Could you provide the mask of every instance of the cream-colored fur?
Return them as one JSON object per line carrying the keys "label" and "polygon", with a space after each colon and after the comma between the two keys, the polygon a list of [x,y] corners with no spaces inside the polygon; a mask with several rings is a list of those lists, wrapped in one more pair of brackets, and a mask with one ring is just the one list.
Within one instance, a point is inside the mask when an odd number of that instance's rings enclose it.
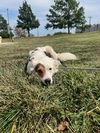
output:
{"label": "cream-colored fur", "polygon": [[29,54],[29,60],[27,64],[26,71],[29,75],[30,74],[35,70],[35,68],[38,64],[42,64],[44,66],[45,70],[45,75],[42,77],[41,78],[42,82],[45,82],[46,79],[50,79],[50,83],[52,83],[52,78],[53,74],[57,72],[59,67],[59,65],[61,65],[60,61],[61,62],[69,60],[73,60],[77,59],[75,55],[71,53],[56,53],[53,49],[53,48],[49,46],[45,46],[43,47],[39,47],[35,49],[30,51]]}
{"label": "cream-colored fur", "polygon": [[57,59],[61,61],[74,60],[76,60],[77,59],[75,55],[71,53],[57,53],[52,49],[53,48],[49,46],[45,46],[45,48],[44,48],[46,52],[50,54],[52,58]]}

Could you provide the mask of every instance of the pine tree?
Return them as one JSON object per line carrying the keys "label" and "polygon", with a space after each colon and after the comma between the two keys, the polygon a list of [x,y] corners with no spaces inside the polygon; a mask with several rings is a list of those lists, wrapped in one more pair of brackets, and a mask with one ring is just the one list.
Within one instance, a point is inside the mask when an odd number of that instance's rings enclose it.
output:
{"label": "pine tree", "polygon": [[9,28],[10,32],[8,32],[8,26],[7,21],[1,14],[0,16],[0,36],[2,36],[2,38],[10,38],[8,37],[12,38],[12,36],[14,36],[11,30],[11,27],[9,27],[10,29]]}
{"label": "pine tree", "polygon": [[56,28],[62,29],[62,28],[66,29],[66,28],[68,29],[68,33],[70,33],[70,30],[75,27],[79,27],[80,26],[85,25],[86,22],[84,14],[84,9],[83,7],[79,7],[79,3],[75,0],[55,0],[54,2],[55,4],[51,6],[51,9],[49,9],[50,14],[45,15],[47,16],[47,20],[50,21],[46,24],[45,28],[47,29],[49,28],[58,29]]}
{"label": "pine tree", "polygon": [[0,16],[0,32],[3,31],[7,31],[8,27],[7,29],[7,22],[5,18],[1,15]]}
{"label": "pine tree", "polygon": [[17,26],[18,28],[21,27],[22,29],[26,29],[28,33],[28,36],[30,36],[30,30],[37,28],[40,26],[39,22],[36,18],[36,16],[32,13],[31,6],[26,3],[28,2],[24,1],[22,7],[19,8],[19,14],[17,22]]}

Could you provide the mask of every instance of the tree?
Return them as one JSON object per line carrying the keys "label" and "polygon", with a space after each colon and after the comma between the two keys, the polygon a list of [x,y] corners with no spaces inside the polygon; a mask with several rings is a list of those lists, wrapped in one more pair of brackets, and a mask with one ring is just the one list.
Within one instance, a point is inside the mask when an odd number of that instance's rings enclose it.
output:
{"label": "tree", "polygon": [[84,8],[82,7],[80,7],[77,12],[76,15],[76,17],[75,24],[76,22],[75,26],[76,28],[80,28],[80,26],[83,32],[87,27],[86,24],[86,22],[84,14]]}
{"label": "tree", "polygon": [[33,28],[38,28],[40,26],[39,22],[36,18],[36,16],[32,13],[31,6],[26,3],[28,2],[24,1],[22,7],[19,8],[19,14],[17,22],[17,26],[18,28],[21,27],[22,29],[26,29],[28,33],[28,36],[30,36],[30,30],[35,29]]}
{"label": "tree", "polygon": [[0,36],[2,36],[2,38],[8,38],[13,36],[13,33],[11,32],[11,28],[9,34],[8,32],[8,26],[7,21],[1,14],[0,16]]}
{"label": "tree", "polygon": [[0,17],[0,32],[3,31],[7,31],[8,27],[6,19],[4,19],[4,18],[1,14]]}
{"label": "tree", "polygon": [[83,7],[79,7],[79,3],[75,0],[54,0],[55,5],[52,5],[50,10],[49,8],[49,10],[50,14],[45,15],[47,16],[47,20],[50,21],[46,24],[45,28],[47,29],[49,28],[58,29],[56,28],[62,29],[62,28],[66,29],[66,28],[68,29],[68,33],[70,33],[70,30],[75,27],[79,27],[80,25],[84,25],[86,22],[84,14],[84,9]]}
{"label": "tree", "polygon": [[27,34],[26,30],[21,28],[15,27],[14,31],[17,38],[18,37],[26,37],[27,35]]}

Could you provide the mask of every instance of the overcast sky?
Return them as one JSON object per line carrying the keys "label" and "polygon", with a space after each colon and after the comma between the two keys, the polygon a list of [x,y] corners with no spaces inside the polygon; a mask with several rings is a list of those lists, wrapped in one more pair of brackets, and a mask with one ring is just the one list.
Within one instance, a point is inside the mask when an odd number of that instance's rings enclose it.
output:
{"label": "overcast sky", "polygon": [[[49,13],[49,9],[52,4],[53,4],[53,0],[27,0],[28,4],[30,4],[33,12],[36,16],[38,20],[39,20],[41,25],[38,30],[39,30],[39,34],[40,36],[45,35],[49,33],[51,34],[55,32],[60,31],[58,30],[54,30],[50,29],[51,30],[46,30],[44,27],[47,21],[46,22],[46,17],[45,15]],[[7,20],[7,7],[9,10],[9,14],[10,26],[12,27],[16,26],[16,22],[18,14],[18,10],[19,6],[23,6],[22,5],[23,0],[0,0],[0,14],[4,16]],[[91,22],[92,24],[96,24],[99,23],[100,25],[100,0],[78,0],[76,1],[80,2],[80,6],[83,6],[85,10],[85,14],[87,22],[88,23],[89,23],[89,19],[90,15],[92,17]],[[32,30],[32,33],[36,35],[37,35],[37,30]],[[61,31],[66,31],[64,30],[60,30]]]}

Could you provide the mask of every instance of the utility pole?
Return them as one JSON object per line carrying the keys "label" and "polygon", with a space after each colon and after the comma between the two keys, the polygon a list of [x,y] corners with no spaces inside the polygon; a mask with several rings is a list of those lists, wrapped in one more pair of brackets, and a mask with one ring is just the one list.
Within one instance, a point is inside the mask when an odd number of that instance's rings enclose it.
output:
{"label": "utility pole", "polygon": [[7,7],[7,21],[8,33],[10,33],[9,21],[9,11]]}
{"label": "utility pole", "polygon": [[91,21],[92,17],[91,16],[87,17],[89,18],[89,25],[91,25]]}
{"label": "utility pole", "polygon": [[39,29],[37,27],[37,37],[39,37]]}
{"label": "utility pole", "polygon": [[89,31],[90,33],[91,25],[91,21],[92,17],[91,16],[87,17],[89,18],[89,24],[90,26]]}

